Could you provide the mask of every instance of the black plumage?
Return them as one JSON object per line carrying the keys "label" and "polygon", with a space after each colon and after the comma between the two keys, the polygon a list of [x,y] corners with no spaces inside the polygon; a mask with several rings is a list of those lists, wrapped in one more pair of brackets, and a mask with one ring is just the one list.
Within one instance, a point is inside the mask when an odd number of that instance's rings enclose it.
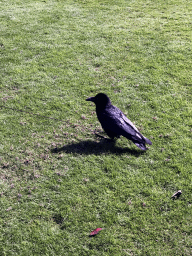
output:
{"label": "black plumage", "polygon": [[91,97],[85,100],[94,102],[96,105],[96,111],[98,119],[100,122],[102,127],[107,134],[111,139],[117,138],[121,136],[123,136],[130,140],[138,147],[143,150],[147,150],[146,146],[145,145],[146,143],[150,145],[152,144],[152,142],[141,134],[131,121],[126,117],[120,109],[112,105],[110,100],[108,96],[104,93],[100,93],[95,96],[96,97]]}

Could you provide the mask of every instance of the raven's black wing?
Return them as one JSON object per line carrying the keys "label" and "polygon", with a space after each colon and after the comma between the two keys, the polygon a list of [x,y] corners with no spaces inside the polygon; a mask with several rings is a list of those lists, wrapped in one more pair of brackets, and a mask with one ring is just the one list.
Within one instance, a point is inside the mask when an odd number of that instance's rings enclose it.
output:
{"label": "raven's black wing", "polygon": [[109,106],[102,111],[98,113],[97,114],[99,120],[104,130],[109,130],[113,133],[117,135],[121,135],[125,136],[126,133],[131,135],[134,136],[135,136],[137,131],[139,134],[139,132],[137,129],[129,119],[116,107],[112,105]]}
{"label": "raven's black wing", "polygon": [[[121,112],[122,116],[123,119],[126,124],[126,126],[127,124],[129,128],[130,126],[134,129],[136,138],[143,139],[141,140],[145,139],[144,140],[147,144],[152,145],[152,142],[147,138],[142,135],[130,120]],[[125,130],[127,130],[127,127],[125,127]]]}
{"label": "raven's black wing", "polygon": [[[131,140],[138,146],[138,144],[145,144],[145,143],[152,144],[150,140],[149,140],[143,136],[129,119],[125,116],[121,110],[116,107],[112,105],[108,106],[110,107],[104,108],[106,109],[98,113],[97,114],[98,118],[103,128],[110,137],[117,137],[121,135]],[[141,149],[147,150],[146,149],[145,145],[141,147],[143,148]]]}

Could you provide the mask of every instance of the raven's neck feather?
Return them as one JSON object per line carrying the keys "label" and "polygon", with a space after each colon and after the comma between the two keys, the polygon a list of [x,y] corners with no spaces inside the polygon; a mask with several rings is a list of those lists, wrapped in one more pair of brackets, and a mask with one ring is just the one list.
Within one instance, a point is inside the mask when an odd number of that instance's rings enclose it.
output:
{"label": "raven's neck feather", "polygon": [[111,107],[113,105],[109,102],[107,103],[102,103],[104,104],[101,103],[96,105],[96,111],[99,112],[104,111],[106,109]]}

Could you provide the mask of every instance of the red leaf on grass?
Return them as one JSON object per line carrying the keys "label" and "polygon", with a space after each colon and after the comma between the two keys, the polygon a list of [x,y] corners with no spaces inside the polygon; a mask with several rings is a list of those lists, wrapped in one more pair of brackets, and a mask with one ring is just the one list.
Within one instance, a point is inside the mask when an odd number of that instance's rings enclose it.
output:
{"label": "red leaf on grass", "polygon": [[103,229],[101,228],[97,228],[91,232],[89,236],[94,236],[98,234],[98,232],[99,232]]}

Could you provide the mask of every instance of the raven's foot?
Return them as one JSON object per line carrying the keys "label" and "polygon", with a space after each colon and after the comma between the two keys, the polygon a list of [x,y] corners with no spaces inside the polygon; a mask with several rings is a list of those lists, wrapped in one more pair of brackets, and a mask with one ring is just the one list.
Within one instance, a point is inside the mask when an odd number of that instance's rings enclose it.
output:
{"label": "raven's foot", "polygon": [[112,140],[108,138],[106,138],[106,137],[99,134],[98,133],[94,133],[95,135],[99,137],[107,140]]}

